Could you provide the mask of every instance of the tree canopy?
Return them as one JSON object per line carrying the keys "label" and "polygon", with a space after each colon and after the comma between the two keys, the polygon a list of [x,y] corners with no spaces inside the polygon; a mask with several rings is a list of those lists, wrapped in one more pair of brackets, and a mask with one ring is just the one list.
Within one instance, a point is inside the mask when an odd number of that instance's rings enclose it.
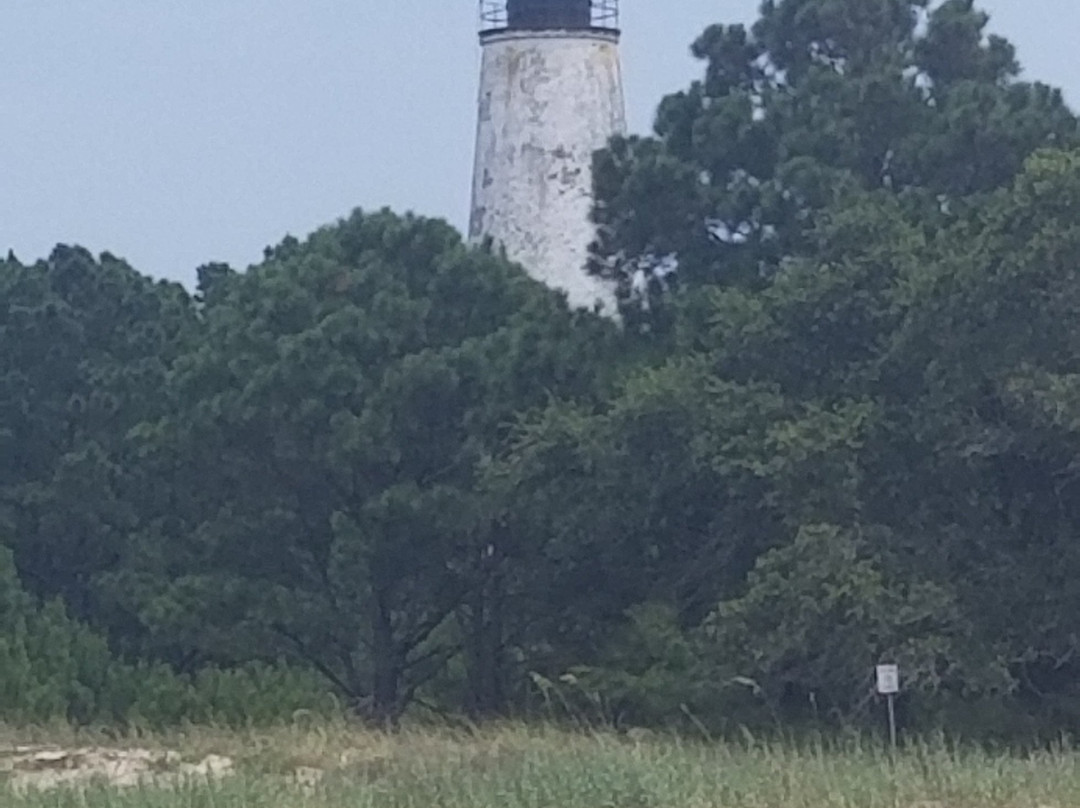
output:
{"label": "tree canopy", "polygon": [[767,0],[754,27],[713,25],[693,44],[705,75],[659,105],[654,136],[620,139],[598,154],[593,269],[620,281],[623,325],[577,310],[497,254],[467,246],[449,224],[413,215],[359,211],[302,239],[286,238],[246,272],[215,263],[200,269],[197,291],[152,281],[115,257],[64,246],[36,264],[0,261],[0,654],[13,720],[243,719],[245,703],[262,719],[330,700],[385,726],[411,711],[580,718],[713,729],[871,726],[874,664],[899,662],[906,687],[900,706],[910,725],[992,736],[1070,733],[1080,728],[1080,278],[1080,151],[1076,119],[1056,89],[1021,80],[1017,55],[970,0]]}
{"label": "tree canopy", "polygon": [[767,0],[753,27],[713,25],[693,44],[692,53],[706,64],[704,77],[659,104],[653,137],[632,137],[617,141],[597,159],[597,219],[601,235],[594,249],[593,270],[618,282],[625,310],[633,317],[645,303],[656,327],[665,287],[706,283],[762,288],[787,260],[814,248],[808,240],[821,213],[850,192],[886,190],[927,219],[952,217],[974,198],[1009,184],[1031,152],[1042,147],[1068,148],[1077,144],[1077,120],[1056,88],[1021,81],[1013,47],[1004,38],[986,35],[988,17],[969,0],[951,0],[931,5],[925,0]]}

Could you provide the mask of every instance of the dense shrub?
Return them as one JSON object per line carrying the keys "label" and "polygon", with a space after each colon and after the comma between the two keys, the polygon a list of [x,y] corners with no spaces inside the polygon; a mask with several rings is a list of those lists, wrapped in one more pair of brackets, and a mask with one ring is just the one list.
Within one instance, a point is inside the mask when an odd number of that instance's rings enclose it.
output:
{"label": "dense shrub", "polygon": [[19,584],[10,550],[0,549],[0,720],[14,725],[64,720],[78,724],[125,723],[156,728],[188,722],[211,723],[231,726],[264,725],[289,720],[302,710],[328,716],[336,710],[336,701],[316,675],[282,666],[252,664],[232,670],[206,669],[193,676],[179,675],[163,664],[129,664],[113,656],[105,640],[86,626],[70,618],[59,601],[38,604]]}

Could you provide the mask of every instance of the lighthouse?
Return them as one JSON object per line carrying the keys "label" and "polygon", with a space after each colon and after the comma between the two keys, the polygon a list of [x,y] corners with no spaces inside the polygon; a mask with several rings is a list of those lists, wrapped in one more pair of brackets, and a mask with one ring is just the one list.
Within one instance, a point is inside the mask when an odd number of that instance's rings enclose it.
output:
{"label": "lighthouse", "polygon": [[619,47],[618,0],[481,0],[481,34],[482,57],[476,151],[469,238],[475,244],[489,240],[539,281],[566,293],[570,305],[615,314],[614,286],[587,273],[588,249],[597,232],[590,216],[593,203],[592,155],[626,129]]}

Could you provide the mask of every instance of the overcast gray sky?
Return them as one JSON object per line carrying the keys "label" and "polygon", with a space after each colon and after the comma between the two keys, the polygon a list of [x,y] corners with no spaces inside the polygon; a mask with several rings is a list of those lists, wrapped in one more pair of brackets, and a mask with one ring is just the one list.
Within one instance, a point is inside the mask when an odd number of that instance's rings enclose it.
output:
{"label": "overcast gray sky", "polygon": [[[478,62],[474,0],[1,0],[0,22],[0,251],[12,247],[24,262],[47,254],[56,242],[81,244],[96,252],[112,250],[146,273],[191,282],[197,265],[216,259],[244,268],[287,233],[301,236],[359,206],[410,209],[465,225],[471,169]],[[700,72],[686,47],[709,22],[753,21],[759,0],[623,0],[624,58],[631,127],[646,132],[661,95],[683,87]],[[993,29],[1016,42],[1029,76],[1064,87],[1074,104],[1080,102],[1080,68],[1072,54],[1080,21],[1078,0],[980,0],[994,14]]]}

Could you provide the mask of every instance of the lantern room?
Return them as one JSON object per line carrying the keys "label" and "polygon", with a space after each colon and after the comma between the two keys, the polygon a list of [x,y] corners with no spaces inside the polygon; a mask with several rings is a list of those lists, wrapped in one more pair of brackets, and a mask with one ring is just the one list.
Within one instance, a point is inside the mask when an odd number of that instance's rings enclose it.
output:
{"label": "lantern room", "polygon": [[498,31],[596,30],[617,31],[619,26],[619,0],[481,0],[481,29],[484,33]]}

